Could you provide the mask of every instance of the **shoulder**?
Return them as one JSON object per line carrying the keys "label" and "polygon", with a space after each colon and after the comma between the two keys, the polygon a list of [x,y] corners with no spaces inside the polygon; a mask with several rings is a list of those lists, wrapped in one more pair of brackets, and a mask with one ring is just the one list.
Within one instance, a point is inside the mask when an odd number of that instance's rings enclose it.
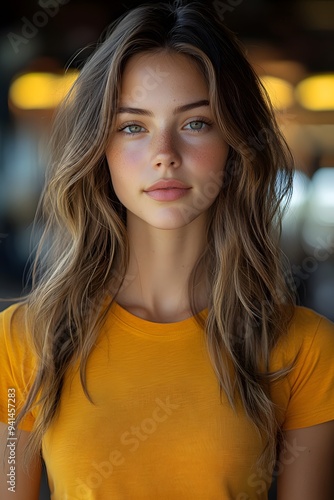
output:
{"label": "shoulder", "polygon": [[294,331],[298,331],[303,334],[307,333],[312,334],[320,328],[321,329],[331,330],[333,333],[334,327],[334,323],[322,315],[309,308],[300,306],[295,306],[294,312],[290,326],[290,330]]}
{"label": "shoulder", "polygon": [[26,305],[23,303],[17,303],[10,306],[4,310],[0,312],[0,336],[1,342],[5,341],[10,342],[20,341],[21,343],[27,337],[26,316]]}
{"label": "shoulder", "polygon": [[3,363],[8,362],[12,365],[21,363],[24,361],[30,365],[32,361],[33,345],[28,331],[26,319],[26,312],[27,308],[24,303],[16,303],[5,309],[4,311],[0,312],[0,359]]}
{"label": "shoulder", "polygon": [[334,325],[330,320],[310,309],[302,307],[296,307],[288,331],[279,341],[274,349],[271,367],[273,371],[284,369],[290,370],[287,375],[272,385],[272,397],[279,408],[283,409],[284,417],[282,416],[283,429],[288,430],[314,425],[334,419]]}
{"label": "shoulder", "polygon": [[13,304],[0,312],[0,325],[1,331],[7,331],[11,329],[13,325],[20,326],[24,320],[25,316],[26,309],[26,305],[23,303],[18,302],[18,303]]}
{"label": "shoulder", "polygon": [[[26,398],[26,395],[36,374],[37,364],[37,359],[34,353],[32,340],[28,332],[26,324],[26,315],[27,307],[22,303],[18,303],[9,307],[0,313],[0,416],[0,422],[7,422],[7,392],[9,389],[15,392],[15,401],[17,414]],[[29,412],[19,424],[19,428],[29,431],[32,429],[34,418]]]}
{"label": "shoulder", "polygon": [[274,364],[283,365],[291,362],[296,358],[304,358],[312,352],[314,356],[317,354],[325,357],[334,356],[334,323],[325,317],[311,309],[297,305],[294,309],[293,315],[286,334],[281,337],[274,350]]}

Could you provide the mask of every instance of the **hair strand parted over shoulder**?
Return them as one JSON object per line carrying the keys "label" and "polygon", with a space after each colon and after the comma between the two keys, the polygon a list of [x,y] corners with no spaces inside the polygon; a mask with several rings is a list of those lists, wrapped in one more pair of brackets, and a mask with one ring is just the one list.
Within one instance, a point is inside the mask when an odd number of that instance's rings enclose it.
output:
{"label": "hair strand parted over shoulder", "polygon": [[269,373],[270,352],[287,330],[293,308],[293,299],[285,280],[278,242],[283,201],[289,196],[292,180],[292,157],[278,127],[266,93],[233,34],[219,22],[213,10],[199,2],[176,2],[141,6],[130,11],[112,25],[105,39],[88,59],[72,89],[57,113],[52,140],[52,155],[40,209],[46,225],[34,264],[32,290],[26,299],[28,328],[32,336],[38,361],[38,373],[21,415],[37,403],[39,410],[34,431],[31,437],[28,457],[41,448],[41,440],[57,411],[65,374],[73,363],[79,361],[82,384],[86,392],[86,364],[108,308],[106,298],[117,299],[117,293],[126,277],[129,250],[127,238],[125,212],[114,191],[105,157],[106,148],[115,123],[115,111],[120,98],[120,84],[126,62],[135,54],[147,51],[170,51],[187,55],[198,64],[208,83],[211,108],[229,146],[227,164],[222,166],[222,187],[210,210],[210,221],[207,231],[208,248],[192,272],[189,289],[194,315],[197,311],[192,293],[199,265],[205,263],[211,287],[208,318],[205,327],[208,349],[221,391],[225,391],[231,404],[236,408],[239,401],[263,438],[264,452],[258,461],[265,463],[275,458],[278,430],[269,384],[287,371]]}

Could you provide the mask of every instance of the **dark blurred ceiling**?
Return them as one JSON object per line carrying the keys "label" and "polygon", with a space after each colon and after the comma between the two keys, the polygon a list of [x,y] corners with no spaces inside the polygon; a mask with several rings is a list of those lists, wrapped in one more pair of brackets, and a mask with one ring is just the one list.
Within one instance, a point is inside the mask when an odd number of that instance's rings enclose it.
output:
{"label": "dark blurred ceiling", "polygon": [[[264,41],[277,53],[277,57],[297,60],[304,64],[309,72],[334,71],[334,0],[293,0],[289,1],[269,0],[228,0],[222,1],[214,0],[203,3],[219,6],[224,10],[224,23],[237,33],[241,39],[250,44],[256,44]],[[2,71],[6,70],[6,65],[19,67],[33,57],[49,56],[58,58],[62,64],[68,63],[77,52],[96,41],[109,23],[132,7],[145,3],[158,3],[154,1],[129,0],[104,2],[100,0],[81,2],[76,0],[16,0],[11,2],[6,2],[7,14],[2,14],[0,22],[1,38],[0,47],[2,54],[5,46],[10,44],[9,32],[21,37],[24,25],[30,22],[40,23],[36,33],[28,43],[19,44],[19,54],[12,53],[11,60],[1,57]],[[87,52],[83,51],[77,59],[79,63],[86,58]]]}

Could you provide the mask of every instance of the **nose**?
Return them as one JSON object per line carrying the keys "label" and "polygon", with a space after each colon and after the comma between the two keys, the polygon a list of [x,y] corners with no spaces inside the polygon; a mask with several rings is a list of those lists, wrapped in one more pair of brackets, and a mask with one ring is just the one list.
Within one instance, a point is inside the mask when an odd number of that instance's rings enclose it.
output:
{"label": "nose", "polygon": [[156,136],[153,140],[152,167],[161,169],[162,167],[167,168],[171,167],[178,168],[181,164],[181,157],[180,153],[178,149],[177,141],[172,133],[164,131],[156,135]]}

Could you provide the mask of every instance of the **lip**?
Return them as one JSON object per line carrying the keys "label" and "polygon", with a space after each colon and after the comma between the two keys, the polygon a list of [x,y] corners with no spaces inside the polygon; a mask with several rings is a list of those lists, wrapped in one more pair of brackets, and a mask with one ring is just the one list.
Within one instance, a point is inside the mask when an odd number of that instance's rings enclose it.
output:
{"label": "lip", "polygon": [[145,192],[149,192],[158,190],[167,189],[189,189],[191,188],[180,181],[175,179],[163,179],[158,181],[151,186],[147,189],[146,188]]}
{"label": "lip", "polygon": [[174,201],[184,196],[188,193],[191,188],[180,181],[173,179],[167,180],[161,180],[155,183],[144,191],[147,195],[157,201]]}

